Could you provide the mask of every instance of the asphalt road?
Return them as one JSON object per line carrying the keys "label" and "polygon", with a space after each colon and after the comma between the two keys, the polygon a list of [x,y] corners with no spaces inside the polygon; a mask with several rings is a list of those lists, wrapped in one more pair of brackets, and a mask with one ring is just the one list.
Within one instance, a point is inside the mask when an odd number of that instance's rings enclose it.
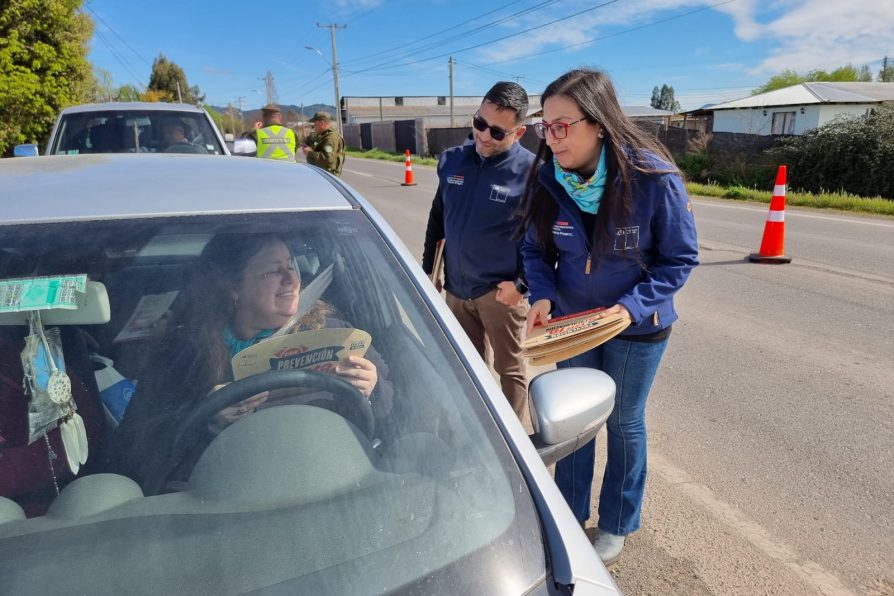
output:
{"label": "asphalt road", "polygon": [[[677,300],[680,317],[651,395],[648,412],[650,473],[641,529],[630,538],[622,561],[611,569],[621,589],[630,594],[855,594],[894,595],[894,307],[894,221],[789,208],[786,213],[786,252],[794,259],[789,265],[756,265],[744,260],[759,247],[767,206],[697,198],[694,202],[702,262]],[[417,186],[403,188],[404,164],[348,159],[343,178],[374,204],[414,253],[420,256],[428,210],[436,187],[434,168],[413,166]]]}

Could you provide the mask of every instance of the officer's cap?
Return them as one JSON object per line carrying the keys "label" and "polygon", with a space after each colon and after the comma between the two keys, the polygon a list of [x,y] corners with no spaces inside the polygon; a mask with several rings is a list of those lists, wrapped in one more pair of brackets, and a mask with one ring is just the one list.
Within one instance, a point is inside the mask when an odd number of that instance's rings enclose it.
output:
{"label": "officer's cap", "polygon": [[311,122],[322,121],[332,121],[332,116],[329,112],[323,111],[319,111],[312,116],[309,121]]}
{"label": "officer's cap", "polygon": [[268,104],[262,108],[262,112],[270,114],[276,113],[280,113],[281,112],[280,108],[276,105],[271,103],[272,104]]}

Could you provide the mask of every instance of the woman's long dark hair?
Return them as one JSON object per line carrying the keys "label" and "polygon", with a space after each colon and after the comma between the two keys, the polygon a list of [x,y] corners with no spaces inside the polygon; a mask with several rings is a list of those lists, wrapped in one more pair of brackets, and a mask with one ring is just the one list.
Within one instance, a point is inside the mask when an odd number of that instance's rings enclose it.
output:
{"label": "woman's long dark hair", "polygon": [[[541,97],[541,106],[553,96],[564,96],[576,103],[587,121],[601,125],[604,137],[602,141],[606,153],[607,183],[602,197],[594,231],[593,251],[596,258],[603,254],[612,241],[610,230],[613,225],[622,225],[633,220],[636,179],[638,174],[679,173],[665,147],[636,125],[623,113],[608,75],[602,71],[587,69],[575,69],[564,74],[548,85]],[[552,168],[553,153],[543,139],[537,153],[537,157],[529,173],[524,195],[520,206],[522,233],[532,226],[546,254],[555,255],[556,251],[552,230],[559,206],[537,179],[542,166]],[[661,163],[655,167],[656,158]]]}
{"label": "woman's long dark hair", "polygon": [[[224,233],[216,235],[204,248],[201,256],[191,271],[182,296],[178,296],[159,336],[146,351],[147,357],[143,364],[135,394],[115,438],[115,447],[110,455],[110,468],[138,480],[142,486],[153,470],[165,468],[170,431],[197,401],[204,398],[215,385],[232,380],[229,349],[224,340],[224,331],[236,314],[235,294],[242,281],[249,260],[270,243],[280,241],[289,246],[282,237],[267,234]],[[295,326],[300,330],[324,327],[326,317],[338,314],[330,307],[320,300]],[[155,492],[161,488],[154,486],[147,489]]]}

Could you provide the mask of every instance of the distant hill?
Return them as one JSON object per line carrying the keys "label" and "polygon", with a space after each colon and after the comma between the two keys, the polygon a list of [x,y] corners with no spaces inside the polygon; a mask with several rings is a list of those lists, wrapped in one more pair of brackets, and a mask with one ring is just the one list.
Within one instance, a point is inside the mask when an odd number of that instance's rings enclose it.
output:
{"label": "distant hill", "polygon": [[[316,104],[300,106],[288,104],[277,104],[280,108],[282,112],[284,121],[289,122],[298,122],[302,121],[302,110],[305,121],[311,117],[318,111],[327,111],[335,117],[335,109],[333,105],[320,104]],[[245,122],[259,121],[261,118],[261,107],[244,110],[242,115]],[[226,113],[228,107],[208,106],[209,108],[221,113]],[[238,115],[238,108],[236,112]]]}

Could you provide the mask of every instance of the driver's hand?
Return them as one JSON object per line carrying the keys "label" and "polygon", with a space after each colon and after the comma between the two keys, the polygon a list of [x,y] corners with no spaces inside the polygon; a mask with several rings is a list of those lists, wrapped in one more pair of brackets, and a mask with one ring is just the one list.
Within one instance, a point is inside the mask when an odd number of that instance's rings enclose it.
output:
{"label": "driver's hand", "polygon": [[338,365],[335,372],[341,377],[355,387],[365,398],[369,399],[377,383],[377,371],[375,366],[370,360],[356,356],[350,356],[347,363]]}
{"label": "driver's hand", "polygon": [[[213,421],[216,425],[225,427],[252,413],[266,401],[270,395],[268,391],[264,391],[247,399],[232,405],[220,411],[213,417]],[[225,385],[217,385],[213,390],[216,390]]]}

